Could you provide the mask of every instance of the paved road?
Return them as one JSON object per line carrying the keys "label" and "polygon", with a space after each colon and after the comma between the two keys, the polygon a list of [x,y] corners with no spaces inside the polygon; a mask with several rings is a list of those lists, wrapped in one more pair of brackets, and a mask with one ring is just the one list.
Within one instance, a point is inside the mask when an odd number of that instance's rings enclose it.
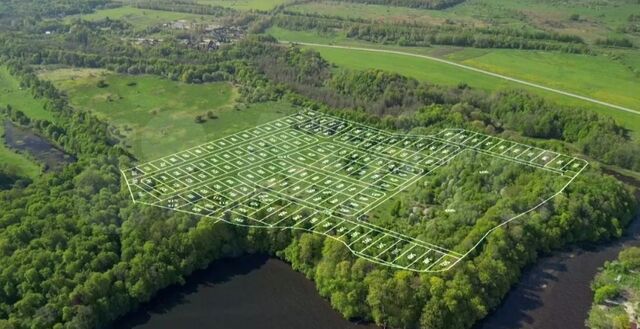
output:
{"label": "paved road", "polygon": [[605,102],[595,99],[552,88],[503,75],[465,65],[439,58],[430,56],[391,50],[356,47],[321,44],[301,42],[281,41],[283,43],[292,43],[309,46],[332,48],[357,50],[362,51],[384,53],[394,54],[421,58],[438,62],[458,67],[464,69],[499,78],[528,86],[567,96],[608,107],[614,109],[631,113],[636,115],[640,115],[640,111],[635,110],[621,106]]}

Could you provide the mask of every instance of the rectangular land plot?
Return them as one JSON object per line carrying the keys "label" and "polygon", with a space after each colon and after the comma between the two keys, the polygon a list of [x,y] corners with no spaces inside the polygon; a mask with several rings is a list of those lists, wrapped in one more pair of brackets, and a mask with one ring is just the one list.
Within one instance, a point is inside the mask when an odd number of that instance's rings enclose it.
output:
{"label": "rectangular land plot", "polygon": [[[455,245],[446,241],[439,245],[427,235],[412,236],[411,230],[389,230],[392,226],[376,218],[400,192],[427,184],[435,176],[434,187],[448,181],[438,177],[439,168],[454,166],[461,172],[478,174],[477,182],[489,181],[492,174],[499,174],[501,166],[483,169],[484,158],[471,158],[467,164],[455,161],[469,152],[530,168],[570,181],[587,166],[586,161],[570,156],[475,132],[458,129],[447,129],[433,136],[399,135],[313,111],[304,111],[299,113],[184,150],[122,171],[133,200],[140,203],[199,216],[211,217],[234,225],[280,229],[286,228],[320,234],[341,242],[355,255],[379,264],[419,272],[443,271],[456,264],[464,255],[464,251],[454,249]],[[464,212],[477,213],[478,209],[467,209],[464,204],[432,205],[425,213],[446,220],[468,220]],[[506,186],[499,191],[506,195],[518,192]],[[455,199],[464,200],[465,192]],[[489,197],[486,204],[496,201]]]}

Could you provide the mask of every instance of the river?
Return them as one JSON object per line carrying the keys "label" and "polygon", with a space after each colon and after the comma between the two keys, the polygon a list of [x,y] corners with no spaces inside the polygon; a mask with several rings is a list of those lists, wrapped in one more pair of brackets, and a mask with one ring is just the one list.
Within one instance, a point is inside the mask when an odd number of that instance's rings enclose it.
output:
{"label": "river", "polygon": [[358,324],[347,321],[334,311],[326,300],[319,296],[313,283],[301,274],[292,270],[288,263],[262,255],[247,255],[233,259],[224,259],[215,262],[205,270],[198,271],[191,275],[184,286],[174,286],[163,290],[151,301],[118,321],[113,327],[129,329],[221,328],[228,329],[276,328],[283,329],[297,328],[314,329],[375,329],[375,326]]}
{"label": "river", "polygon": [[[250,255],[235,259],[221,260],[213,263],[208,269],[200,271],[189,277],[186,286],[176,286],[165,289],[149,303],[117,322],[115,328],[141,329],[184,328],[202,328],[249,329],[268,328],[291,329],[372,329],[377,327],[352,323],[345,320],[318,294],[312,282],[280,260],[258,255]],[[501,305],[473,329],[513,329],[517,328],[556,329],[572,329],[583,328],[592,299],[590,284],[598,270],[606,261],[615,259],[622,247],[640,245],[640,214],[629,227],[624,238],[590,248],[578,248],[541,258],[536,264],[526,269],[520,281],[508,294]]]}

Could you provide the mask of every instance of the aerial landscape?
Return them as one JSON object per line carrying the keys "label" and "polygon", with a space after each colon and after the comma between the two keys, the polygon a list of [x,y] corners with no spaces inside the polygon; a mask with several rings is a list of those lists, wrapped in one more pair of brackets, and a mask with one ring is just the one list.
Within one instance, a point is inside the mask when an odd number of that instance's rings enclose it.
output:
{"label": "aerial landscape", "polygon": [[620,329],[640,327],[640,0],[0,0],[0,329],[63,328],[296,328],[410,329],[561,328]]}

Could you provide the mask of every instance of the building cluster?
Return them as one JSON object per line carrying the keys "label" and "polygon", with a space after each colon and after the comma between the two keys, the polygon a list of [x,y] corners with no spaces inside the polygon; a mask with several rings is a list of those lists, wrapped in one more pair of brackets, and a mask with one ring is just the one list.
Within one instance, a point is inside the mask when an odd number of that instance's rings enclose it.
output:
{"label": "building cluster", "polygon": [[164,24],[164,26],[174,30],[179,30],[190,31],[189,35],[181,36],[180,42],[189,47],[205,51],[217,50],[222,45],[232,43],[243,38],[245,36],[245,32],[244,28],[237,26],[225,26],[216,24],[191,22],[184,20],[179,20],[173,22]]}

